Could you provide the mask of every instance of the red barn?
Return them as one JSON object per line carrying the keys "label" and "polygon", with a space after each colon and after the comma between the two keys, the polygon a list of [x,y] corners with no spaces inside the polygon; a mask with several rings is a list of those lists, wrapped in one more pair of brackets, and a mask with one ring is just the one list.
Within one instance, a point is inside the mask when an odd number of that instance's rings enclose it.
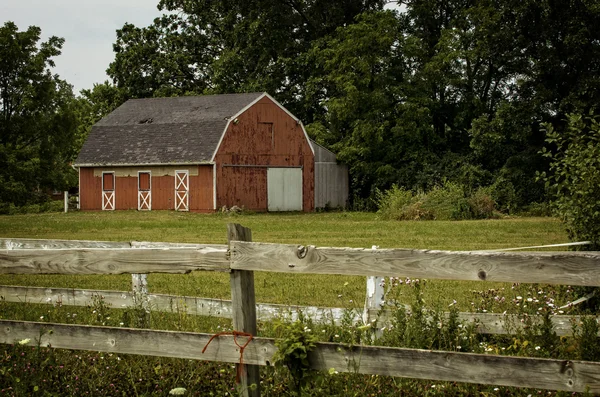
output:
{"label": "red barn", "polygon": [[81,210],[171,210],[209,212],[222,207],[238,206],[257,211],[313,211],[315,206],[315,165],[313,148],[301,122],[267,93],[249,93],[190,97],[138,99],[128,101],[94,125],[74,165],[79,168],[80,206]]}

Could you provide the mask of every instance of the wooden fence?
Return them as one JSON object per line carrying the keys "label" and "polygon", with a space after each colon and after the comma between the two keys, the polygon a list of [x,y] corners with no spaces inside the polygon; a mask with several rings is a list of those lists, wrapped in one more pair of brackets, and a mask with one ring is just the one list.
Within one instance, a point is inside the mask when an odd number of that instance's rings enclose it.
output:
{"label": "wooden fence", "polygon": [[[232,303],[222,303],[223,311],[231,314],[234,329],[256,335],[256,316],[253,280],[253,271],[271,271],[291,273],[402,276],[417,278],[519,282],[595,286],[600,285],[600,253],[596,252],[455,252],[426,250],[323,248],[310,246],[252,243],[249,229],[236,225],[228,225],[229,247],[197,244],[70,242],[35,240],[4,239],[0,248],[0,274],[99,274],[188,273],[195,270],[230,272]],[[600,363],[580,361],[559,360],[368,346],[353,346],[331,343],[319,343],[310,356],[310,366],[319,370],[334,368],[338,371],[507,386],[600,393]],[[0,320],[0,343],[12,343],[20,339],[41,337],[41,343],[60,348],[172,357],[238,363],[239,351],[231,336],[220,336],[211,343],[204,354],[199,350],[209,341],[210,334],[84,326]],[[258,383],[258,366],[271,364],[275,348],[274,339],[254,338],[244,351],[244,374],[240,388],[244,395],[259,395],[259,388],[247,388],[249,384]],[[214,306],[190,305],[200,314],[214,315]],[[150,294],[149,298],[166,305],[172,297]],[[81,302],[85,294],[71,290],[73,302]],[[28,296],[41,296],[40,289],[29,288]],[[128,302],[127,294],[117,292],[122,298],[114,297],[115,301]],[[3,292],[20,287],[3,287]]]}

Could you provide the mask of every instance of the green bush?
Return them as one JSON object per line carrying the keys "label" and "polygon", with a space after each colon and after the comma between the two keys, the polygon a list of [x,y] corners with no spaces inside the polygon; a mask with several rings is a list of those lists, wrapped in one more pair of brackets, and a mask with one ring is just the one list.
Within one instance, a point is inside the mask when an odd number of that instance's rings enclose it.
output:
{"label": "green bush", "polygon": [[518,207],[518,197],[514,186],[512,182],[504,177],[500,176],[493,183],[490,188],[491,197],[496,204],[496,208],[503,213],[512,214]]}
{"label": "green bush", "polygon": [[393,184],[392,188],[385,192],[377,191],[376,196],[377,204],[379,209],[378,212],[384,219],[407,220],[413,220],[422,219],[424,215],[421,210],[422,202],[422,194],[414,194],[410,191]]}
{"label": "green bush", "polygon": [[486,219],[493,218],[496,209],[496,205],[493,199],[490,191],[491,189],[487,187],[485,188],[480,187],[467,199],[470,209],[470,213],[473,219]]}
{"label": "green bush", "polygon": [[390,190],[383,192],[377,191],[378,214],[384,219],[407,220],[453,220],[490,218],[494,216],[495,208],[495,203],[490,194],[490,188],[479,188],[470,196],[466,196],[462,186],[452,182],[447,182],[442,186],[438,186],[426,193],[419,192],[414,193],[394,185]]}
{"label": "green bush", "polygon": [[63,201],[58,201],[52,200],[37,204],[33,204],[22,206],[16,206],[12,203],[6,203],[0,204],[0,215],[34,214],[48,212],[62,212],[64,209],[64,205]]}
{"label": "green bush", "polygon": [[546,124],[547,142],[550,146],[554,146],[555,150],[542,149],[542,154],[551,160],[550,169],[551,175],[541,174],[540,178],[545,180],[547,189],[553,194],[554,198],[552,203],[556,212],[561,218],[565,224],[570,238],[574,240],[589,240],[593,244],[585,248],[592,250],[600,250],[600,128],[599,117],[586,117],[572,114],[568,116],[568,125],[565,131],[559,132],[555,131],[552,125]]}
{"label": "green bush", "polygon": [[465,196],[463,187],[453,182],[445,182],[443,186],[436,186],[425,195],[422,207],[425,212],[432,214],[432,218],[438,220],[454,220],[469,219],[471,216],[468,202]]}

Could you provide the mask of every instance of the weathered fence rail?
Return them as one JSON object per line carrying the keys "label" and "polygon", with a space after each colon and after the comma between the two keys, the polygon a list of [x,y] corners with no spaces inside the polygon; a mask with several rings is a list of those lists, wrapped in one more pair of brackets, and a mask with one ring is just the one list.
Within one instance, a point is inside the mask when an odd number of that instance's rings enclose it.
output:
{"label": "weathered fence rail", "polygon": [[[454,252],[421,250],[321,248],[292,245],[251,243],[249,230],[238,226],[229,227],[230,252],[222,246],[198,246],[168,245],[137,247],[130,243],[119,246],[98,246],[58,247],[56,242],[41,249],[32,245],[43,243],[38,240],[3,242],[0,248],[0,274],[58,274],[187,273],[194,270],[231,271],[232,300],[231,307],[234,329],[256,335],[256,320],[252,271],[272,271],[296,273],[402,276],[439,279],[519,282],[580,285],[600,285],[600,276],[597,271],[600,261],[600,253],[492,252]],[[600,363],[421,350],[321,343],[310,354],[310,365],[317,370],[334,368],[338,371],[509,386],[600,393]],[[230,336],[221,336],[210,344],[205,355],[200,351],[212,335],[191,333],[55,324],[1,320],[0,343],[11,343],[24,338],[35,339],[41,337],[41,343],[59,348],[78,349],[232,362],[239,362],[239,353]],[[270,365],[275,349],[273,339],[254,338],[244,352],[244,360],[249,366],[243,380],[247,385],[258,381],[256,365]],[[258,395],[258,388],[241,388],[244,395]]]}
{"label": "weathered fence rail", "polygon": [[[327,370],[333,368],[337,371],[412,378],[537,388],[552,390],[587,391],[600,394],[600,363],[463,353],[367,346],[352,346],[330,343],[320,343],[309,355],[309,362],[314,369]],[[202,350],[212,336],[208,334],[72,325],[0,320],[0,343],[11,343],[20,338],[40,339],[41,345],[50,345],[55,348],[86,350],[125,354],[131,354],[238,363],[240,354],[231,336],[221,336],[209,344],[204,355]],[[271,365],[276,348],[273,339],[255,337],[244,351],[244,362],[250,365]]]}
{"label": "weathered fence rail", "polygon": [[[115,309],[131,307],[135,301],[134,293],[130,291],[88,290],[65,288],[26,287],[0,285],[0,296],[5,302],[77,306],[89,306],[94,296],[101,296],[104,302]],[[152,311],[172,313],[182,313],[232,319],[232,305],[231,300],[186,296],[149,293],[145,296]],[[257,303],[256,307],[257,319],[261,321],[267,321],[279,318],[289,318],[295,321],[300,311],[315,322],[330,321],[338,325],[348,309],[335,307],[322,307]],[[473,323],[477,326],[476,331],[483,334],[508,334],[523,327],[519,316],[499,313],[476,313],[460,312],[459,317],[460,322]],[[554,315],[550,317],[558,336],[567,336],[572,334],[572,321],[580,322],[582,316]],[[387,326],[389,319],[389,310],[370,309],[368,314],[370,319],[377,319],[380,327]],[[356,320],[360,320],[360,313],[354,309],[353,315]]]}

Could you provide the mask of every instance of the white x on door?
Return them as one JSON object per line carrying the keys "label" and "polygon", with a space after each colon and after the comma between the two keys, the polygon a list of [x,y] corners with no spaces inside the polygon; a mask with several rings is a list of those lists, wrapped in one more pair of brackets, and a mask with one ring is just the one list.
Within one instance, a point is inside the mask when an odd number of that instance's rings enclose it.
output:
{"label": "white x on door", "polygon": [[102,172],[102,210],[115,210],[115,176],[114,172]]}
{"label": "white x on door", "polygon": [[151,211],[151,175],[149,171],[138,171],[138,210],[142,211]]}
{"label": "white x on door", "polygon": [[189,173],[186,169],[185,171],[175,171],[175,211],[189,211]]}

